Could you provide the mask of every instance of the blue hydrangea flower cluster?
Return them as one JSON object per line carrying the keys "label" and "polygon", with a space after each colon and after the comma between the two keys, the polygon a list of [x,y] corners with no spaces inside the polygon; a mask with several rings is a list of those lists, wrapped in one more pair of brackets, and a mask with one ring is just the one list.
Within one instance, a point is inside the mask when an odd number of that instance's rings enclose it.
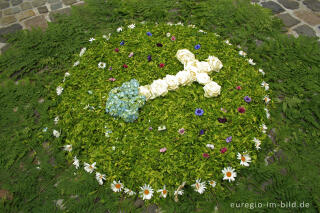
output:
{"label": "blue hydrangea flower cluster", "polygon": [[106,104],[106,112],[115,117],[119,117],[121,118],[126,122],[132,122],[137,119],[139,115],[138,110],[144,105],[146,101],[146,97],[141,95],[139,95],[139,83],[136,79],[132,79],[131,81],[123,83],[121,87],[117,87],[113,89],[109,92],[109,96],[107,101]]}

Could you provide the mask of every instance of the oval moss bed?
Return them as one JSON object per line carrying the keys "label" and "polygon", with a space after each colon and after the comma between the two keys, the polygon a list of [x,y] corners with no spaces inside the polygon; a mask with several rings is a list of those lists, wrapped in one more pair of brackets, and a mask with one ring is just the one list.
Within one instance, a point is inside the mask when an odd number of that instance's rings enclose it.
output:
{"label": "oval moss bed", "polygon": [[[100,184],[126,195],[139,195],[144,199],[151,199],[155,202],[164,197],[176,197],[183,194],[184,185],[192,187],[196,193],[205,194],[209,191],[216,193],[222,193],[224,187],[237,179],[236,173],[245,172],[244,168],[255,162],[261,143],[265,139],[266,121],[267,84],[262,85],[262,75],[252,60],[248,60],[244,53],[235,49],[227,42],[220,39],[218,35],[201,31],[193,26],[171,25],[163,24],[155,25],[139,24],[117,29],[112,35],[93,38],[88,42],[88,46],[77,56],[78,60],[65,76],[64,81],[58,86],[55,97],[58,104],[53,113],[59,117],[59,121],[54,134],[67,152],[69,160],[74,160],[74,164],[78,169],[78,164],[88,172],[95,176]],[[122,118],[109,115],[106,105],[112,90],[135,78],[140,86],[152,84],[154,80],[163,79],[168,75],[174,76],[180,71],[184,70],[184,65],[176,58],[177,50],[187,49],[194,55],[196,60],[205,62],[209,56],[216,56],[224,65],[218,72],[209,72],[211,80],[221,86],[220,96],[207,98],[203,86],[196,82],[168,91],[166,95],[151,99],[140,94],[145,103],[134,107],[139,108],[138,113],[129,123]],[[131,100],[137,90],[132,88],[133,94],[121,94],[122,99]]]}

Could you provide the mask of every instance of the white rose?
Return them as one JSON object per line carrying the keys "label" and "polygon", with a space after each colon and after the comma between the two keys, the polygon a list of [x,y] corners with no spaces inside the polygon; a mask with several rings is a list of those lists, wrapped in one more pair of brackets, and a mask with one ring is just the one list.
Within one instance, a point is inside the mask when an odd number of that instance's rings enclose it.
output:
{"label": "white rose", "polygon": [[145,96],[147,101],[148,100],[151,98],[152,94],[150,90],[150,86],[148,85],[144,86],[140,86],[139,89],[139,94]]}
{"label": "white rose", "polygon": [[162,80],[165,80],[168,86],[168,90],[174,90],[178,88],[179,84],[178,79],[177,80],[176,76],[170,75],[166,75],[166,77]]}
{"label": "white rose", "polygon": [[201,62],[197,61],[196,64],[197,69],[198,67],[199,73],[209,73],[213,70],[208,62]]}
{"label": "white rose", "polygon": [[186,71],[179,71],[176,75],[177,81],[178,79],[179,85],[180,85],[184,86],[189,84],[193,82],[192,79],[193,78],[190,72]]}
{"label": "white rose", "polygon": [[167,94],[168,92],[168,85],[165,80],[160,79],[158,80],[153,81],[153,82],[150,86],[150,90],[152,94],[151,98],[149,99],[153,99],[159,96],[163,96]]}
{"label": "white rose", "polygon": [[223,66],[222,62],[216,57],[212,56],[209,56],[207,60],[210,66],[213,71],[219,72],[220,70]]}
{"label": "white rose", "polygon": [[210,83],[206,84],[203,88],[205,92],[205,95],[204,96],[209,98],[211,97],[215,97],[221,94],[220,93],[221,86],[219,86],[216,82],[212,81]]}
{"label": "white rose", "polygon": [[196,75],[197,82],[200,84],[205,85],[211,82],[211,80],[208,74],[204,73],[200,73]]}
{"label": "white rose", "polygon": [[180,49],[182,50],[178,50],[176,56],[179,61],[185,65],[186,64],[191,61],[194,61],[195,59],[195,57],[193,53],[186,49]]}
{"label": "white rose", "polygon": [[197,66],[196,65],[197,60],[193,60],[195,61],[191,61],[187,63],[186,62],[185,69],[184,67],[185,71],[191,72],[190,73],[192,77],[192,81],[196,81],[196,76],[199,71]]}

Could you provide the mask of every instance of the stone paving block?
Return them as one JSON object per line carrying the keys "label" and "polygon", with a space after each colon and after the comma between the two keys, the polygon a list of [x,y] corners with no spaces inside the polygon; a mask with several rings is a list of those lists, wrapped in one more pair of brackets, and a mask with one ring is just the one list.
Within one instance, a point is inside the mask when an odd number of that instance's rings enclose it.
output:
{"label": "stone paving block", "polygon": [[22,10],[25,10],[33,8],[32,7],[31,3],[29,2],[23,2],[20,6]]}
{"label": "stone paving block", "polygon": [[294,10],[295,9],[299,8],[299,3],[293,0],[279,0],[277,1],[285,7],[285,8]]}
{"label": "stone paving block", "polygon": [[318,12],[320,11],[320,1],[318,0],[307,0],[303,1],[303,3],[304,4],[310,9],[313,11]]}
{"label": "stone paving block", "polygon": [[20,0],[12,0],[11,2],[13,6],[15,6],[20,4],[24,1]]}
{"label": "stone paving block", "polygon": [[44,5],[46,2],[46,0],[33,0],[32,3],[33,7],[38,7]]}
{"label": "stone paving block", "polygon": [[20,12],[21,11],[19,7],[13,7],[3,10],[3,14],[6,15],[12,15]]}
{"label": "stone paving block", "polygon": [[71,5],[77,2],[77,0],[62,0],[65,5]]}
{"label": "stone paving block", "polygon": [[2,0],[1,2],[0,0],[0,9],[4,9],[9,7],[10,6],[9,3]]}
{"label": "stone paving block", "polygon": [[29,18],[33,16],[35,16],[35,12],[32,10],[28,10],[24,11],[18,14],[17,17],[19,21],[21,21],[25,19]]}
{"label": "stone paving block", "polygon": [[300,35],[304,35],[307,36],[312,37],[316,36],[316,34],[312,28],[307,25],[303,25],[299,26],[293,29],[296,32]]}
{"label": "stone paving block", "polygon": [[24,24],[28,30],[31,30],[34,26],[35,28],[40,27],[42,29],[46,29],[48,26],[47,22],[44,16],[42,14],[41,16],[37,16],[33,18],[29,19],[25,21],[24,20]]}
{"label": "stone paving block", "polygon": [[0,29],[0,42],[6,42],[6,39],[3,38],[3,34],[4,35],[11,33],[17,32],[17,31],[22,29],[22,26],[19,24],[14,24],[12,25],[7,27],[1,28]]}
{"label": "stone paving block", "polygon": [[284,14],[279,14],[277,15],[283,22],[285,26],[289,28],[299,23],[300,23],[300,21],[292,17],[290,14],[286,13]]}
{"label": "stone paving block", "polygon": [[0,19],[2,16],[2,10],[0,10]]}
{"label": "stone paving block", "polygon": [[61,2],[61,0],[48,0],[48,3],[51,4]]}
{"label": "stone paving block", "polygon": [[43,13],[47,13],[48,12],[48,8],[45,6],[41,6],[43,7],[39,7],[37,8],[39,13],[42,14]]}
{"label": "stone paving block", "polygon": [[50,12],[49,15],[49,17],[52,22],[56,21],[55,15],[56,16],[57,14],[61,14],[70,15],[71,13],[71,8],[64,8],[62,9]]}
{"label": "stone paving block", "polygon": [[57,10],[61,8],[62,8],[62,3],[57,3],[50,5],[51,12],[52,11]]}
{"label": "stone paving block", "polygon": [[307,23],[313,26],[320,25],[320,16],[317,16],[316,14],[306,10],[298,10],[300,11],[295,11],[294,13],[297,17],[301,19]]}
{"label": "stone paving block", "polygon": [[2,17],[0,20],[0,24],[3,26],[16,22],[18,20],[13,16],[4,16],[6,17]]}
{"label": "stone paving block", "polygon": [[266,8],[271,9],[273,14],[281,13],[281,12],[285,11],[280,5],[272,1],[267,1],[269,2],[262,2],[261,5]]}

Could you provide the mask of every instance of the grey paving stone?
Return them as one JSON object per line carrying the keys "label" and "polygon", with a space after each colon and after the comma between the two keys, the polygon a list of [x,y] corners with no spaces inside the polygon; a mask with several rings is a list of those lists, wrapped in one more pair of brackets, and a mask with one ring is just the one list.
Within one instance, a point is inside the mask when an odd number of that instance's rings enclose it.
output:
{"label": "grey paving stone", "polygon": [[60,3],[56,3],[51,5],[50,6],[51,11],[54,11],[59,9],[62,8],[62,3],[58,2]]}
{"label": "grey paving stone", "polygon": [[318,0],[307,0],[303,1],[303,3],[304,4],[310,9],[313,11],[318,12],[320,11],[320,1]]}
{"label": "grey paving stone", "polygon": [[6,43],[4,42],[6,42],[6,38],[5,40],[3,36],[4,35],[11,33],[17,32],[17,31],[22,29],[22,26],[19,24],[14,24],[12,25],[4,28],[0,28],[0,42]]}
{"label": "grey paving stone", "polygon": [[53,11],[49,13],[49,17],[52,22],[56,21],[55,15],[56,16],[58,14],[62,15],[60,14],[70,15],[71,13],[71,8],[64,8],[62,9],[58,9],[60,10]]}
{"label": "grey paving stone", "polygon": [[9,16],[5,16],[0,19],[0,25],[5,26],[13,23],[17,21],[18,20],[14,17],[16,16],[11,15]]}
{"label": "grey paving stone", "polygon": [[295,31],[300,35],[303,35],[311,37],[315,37],[316,35],[315,31],[310,27],[307,25],[303,25],[299,26],[293,29]]}
{"label": "grey paving stone", "polygon": [[46,29],[48,26],[47,21],[43,15],[39,16],[37,16],[32,18],[25,21],[24,22],[25,25],[28,30],[31,30],[33,28],[38,28],[38,27],[42,29]]}
{"label": "grey paving stone", "polygon": [[279,14],[277,15],[283,22],[285,26],[289,28],[299,23],[300,23],[300,21],[292,17],[290,14],[286,13],[287,14]]}
{"label": "grey paving stone", "polygon": [[33,8],[32,7],[31,3],[29,2],[23,2],[20,6],[22,10],[25,10]]}
{"label": "grey paving stone", "polygon": [[266,2],[262,2],[261,5],[266,8],[271,9],[273,14],[281,13],[281,12],[285,11],[280,5],[274,2],[270,1]]}
{"label": "grey paving stone", "polygon": [[73,4],[77,2],[77,0],[62,0],[65,5],[69,5]]}
{"label": "grey paving stone", "polygon": [[39,7],[37,8],[39,13],[42,14],[43,13],[47,13],[48,11],[48,10],[47,6],[41,6],[43,7]]}
{"label": "grey paving stone", "polygon": [[6,15],[10,15],[18,13],[21,11],[19,7],[13,7],[3,10],[3,14]]}
{"label": "grey paving stone", "polygon": [[9,7],[10,6],[8,2],[2,1],[0,1],[0,9],[4,9]]}
{"label": "grey paving stone", "polygon": [[52,4],[55,3],[61,2],[61,0],[48,0],[48,3]]}
{"label": "grey paving stone", "polygon": [[20,4],[24,1],[20,0],[12,0],[11,2],[13,6],[15,6]]}
{"label": "grey paving stone", "polygon": [[295,1],[291,0],[278,0],[278,2],[282,4],[285,8],[294,10],[295,9],[299,8],[299,3]]}
{"label": "grey paving stone", "polygon": [[32,1],[33,8],[34,7],[38,7],[44,5],[46,2],[46,0],[36,0]]}

